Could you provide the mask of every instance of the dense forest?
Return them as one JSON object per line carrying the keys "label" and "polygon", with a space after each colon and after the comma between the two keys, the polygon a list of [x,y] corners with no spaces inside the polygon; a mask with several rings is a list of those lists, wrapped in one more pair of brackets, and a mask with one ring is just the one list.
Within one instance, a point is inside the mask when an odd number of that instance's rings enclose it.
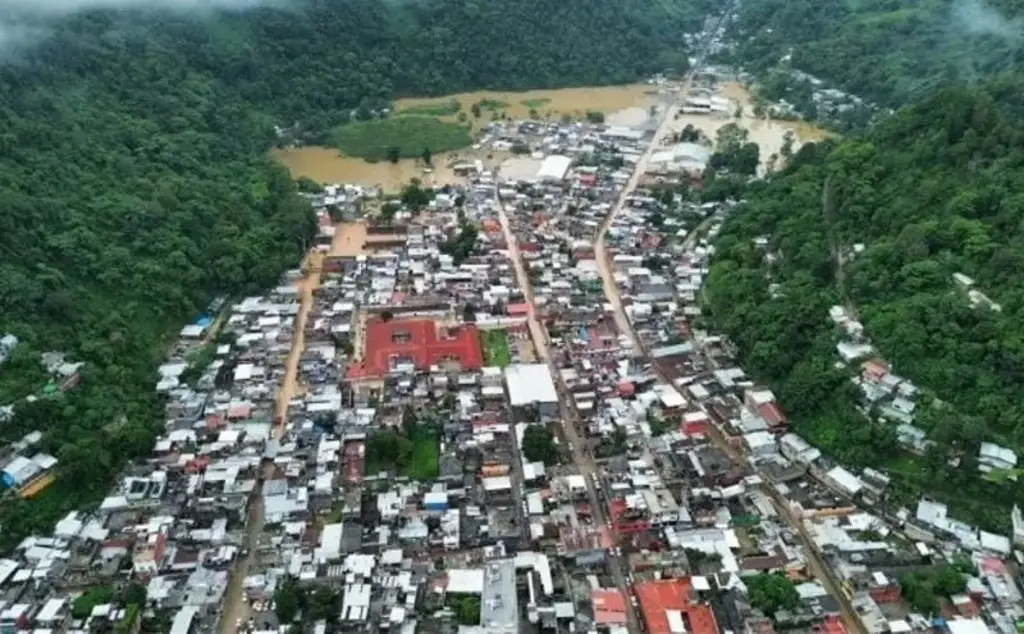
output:
{"label": "dense forest", "polygon": [[736,46],[727,59],[757,75],[768,98],[785,98],[805,113],[812,110],[809,83],[790,74],[793,69],[813,75],[838,88],[886,108],[897,108],[933,94],[937,89],[982,81],[1018,66],[1023,56],[1024,31],[1018,18],[1024,8],[1018,0],[925,0],[917,3],[898,0],[818,0],[756,0],[745,2],[734,31]]}
{"label": "dense forest", "polygon": [[[46,433],[41,447],[61,458],[59,482],[30,502],[7,496],[0,503],[0,548],[7,548],[32,531],[44,531],[65,511],[94,502],[108,490],[115,472],[131,459],[147,453],[162,424],[161,405],[153,390],[156,369],[174,333],[218,295],[239,295],[272,283],[284,268],[295,266],[316,228],[311,212],[296,195],[288,173],[264,157],[279,136],[275,126],[296,130],[307,139],[321,138],[333,126],[387,105],[393,97],[487,88],[510,89],[633,81],[651,72],[685,67],[682,33],[698,29],[710,2],[675,3],[646,0],[509,0],[501,3],[455,0],[398,3],[373,0],[304,0],[284,6],[225,13],[137,11],[91,11],[48,21],[46,38],[6,54],[0,66],[0,206],[0,333],[12,332],[23,342],[0,372],[0,405],[17,401],[14,419],[0,426],[0,436],[9,441],[35,429]],[[55,349],[85,363],[83,385],[61,397],[22,401],[45,384],[37,355]]]}
{"label": "dense forest", "polygon": [[[1024,502],[1024,490],[1010,481],[988,482],[977,477],[977,451],[984,439],[1024,452],[1024,331],[1019,318],[1024,302],[1019,273],[1024,266],[1024,104],[1021,81],[1002,80],[979,88],[952,88],[882,121],[864,136],[803,146],[781,173],[748,189],[745,202],[723,227],[705,295],[713,315],[737,343],[746,368],[772,385],[795,421],[797,431],[844,463],[885,468],[897,479],[897,497],[906,502],[922,491],[942,494],[966,519],[993,527],[1007,526],[1009,505]],[[856,409],[860,392],[849,379],[856,369],[838,369],[835,346],[840,336],[827,314],[831,305],[847,305],[858,311],[868,337],[896,371],[921,387],[915,421],[935,443],[921,456],[899,450],[894,425],[870,420]],[[1001,310],[973,304],[952,275],[965,273]],[[768,237],[767,249],[754,244],[759,237]]]}

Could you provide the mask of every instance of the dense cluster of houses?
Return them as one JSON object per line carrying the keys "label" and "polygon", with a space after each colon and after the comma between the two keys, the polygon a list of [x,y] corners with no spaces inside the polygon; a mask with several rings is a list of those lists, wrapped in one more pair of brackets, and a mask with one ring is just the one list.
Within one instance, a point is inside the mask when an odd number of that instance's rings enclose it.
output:
{"label": "dense cluster of houses", "polygon": [[[891,483],[877,471],[850,472],[794,433],[776,396],[733,364],[730,342],[702,328],[700,293],[727,203],[691,204],[679,192],[699,185],[706,153],[670,142],[648,153],[662,105],[622,114],[603,123],[528,121],[490,123],[481,146],[514,154],[496,170],[477,162],[457,165],[465,183],[428,192],[428,203],[394,199],[363,187],[332,185],[312,197],[322,229],[304,264],[263,295],[214,302],[207,314],[182,329],[154,388],[166,398],[165,427],[148,460],[133,465],[96,510],[68,514],[49,535],[28,538],[0,564],[0,630],[50,632],[134,631],[197,632],[373,631],[502,634],[522,631],[693,634],[776,631],[902,633],[938,629],[960,634],[1015,631],[1021,604],[1008,539],[952,520],[943,505],[924,500],[915,509],[874,509]],[[911,436],[914,387],[876,359],[862,364],[864,399],[883,405]],[[943,599],[941,613],[923,613],[920,587],[903,588],[904,581],[946,570],[955,561],[963,584]],[[2,476],[12,487],[53,467],[28,437]],[[1017,458],[988,446],[981,463],[998,470]],[[856,320],[837,307],[832,319],[854,334]],[[779,604],[760,588],[780,582],[786,590]],[[63,358],[43,359],[56,375],[68,370]],[[713,94],[690,101],[688,107],[721,104]],[[633,173],[648,154],[657,157],[636,180]],[[607,258],[594,242],[606,227]],[[616,312],[620,298],[628,329]]]}

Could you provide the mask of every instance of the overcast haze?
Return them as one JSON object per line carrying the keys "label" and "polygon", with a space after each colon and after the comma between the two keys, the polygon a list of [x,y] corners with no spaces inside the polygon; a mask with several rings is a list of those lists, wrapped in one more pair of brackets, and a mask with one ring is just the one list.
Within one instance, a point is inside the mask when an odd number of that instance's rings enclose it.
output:
{"label": "overcast haze", "polygon": [[1024,24],[1018,19],[1009,19],[981,0],[956,0],[953,5],[953,27],[972,35],[990,35],[1008,41],[1015,42],[1019,40],[1024,32]]}

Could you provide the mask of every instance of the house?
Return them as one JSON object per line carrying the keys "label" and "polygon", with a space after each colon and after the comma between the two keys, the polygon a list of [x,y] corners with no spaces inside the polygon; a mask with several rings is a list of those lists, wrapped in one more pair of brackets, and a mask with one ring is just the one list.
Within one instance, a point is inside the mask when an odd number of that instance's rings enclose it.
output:
{"label": "house", "polygon": [[0,340],[0,364],[4,363],[10,356],[14,349],[19,343],[18,339],[14,335],[7,333]]}
{"label": "house", "polygon": [[1013,451],[1009,449],[990,442],[983,442],[980,447],[978,459],[979,463],[978,470],[984,474],[988,474],[994,471],[1003,471],[1015,469],[1017,462],[1017,457]]}

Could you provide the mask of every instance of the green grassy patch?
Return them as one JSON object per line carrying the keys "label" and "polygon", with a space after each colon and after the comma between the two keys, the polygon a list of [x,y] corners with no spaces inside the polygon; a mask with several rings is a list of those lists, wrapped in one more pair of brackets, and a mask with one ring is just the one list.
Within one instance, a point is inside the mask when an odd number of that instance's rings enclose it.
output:
{"label": "green grassy patch", "polygon": [[425,434],[420,430],[412,435],[413,449],[407,464],[400,470],[400,474],[419,481],[426,481],[435,479],[439,474],[439,462],[440,448],[437,436],[427,429]]}
{"label": "green grassy patch", "polygon": [[550,103],[552,99],[546,98],[535,98],[531,99],[526,99],[519,102],[524,106],[531,109],[538,109]]}
{"label": "green grassy patch", "polygon": [[469,146],[474,141],[467,128],[456,123],[446,122],[431,116],[409,115],[376,120],[351,123],[337,128],[333,134],[333,143],[346,155],[377,161],[383,160],[389,156],[389,150],[395,148],[400,158],[419,158],[427,149],[432,153],[449,151]]}
{"label": "green grassy patch", "polygon": [[439,117],[456,115],[461,109],[461,105],[459,101],[455,99],[451,99],[447,101],[432,102],[400,109],[399,114],[404,115],[418,115]]}
{"label": "green grassy patch", "polygon": [[511,351],[507,331],[503,329],[496,329],[492,330],[484,330],[480,331],[480,336],[485,365],[505,368],[511,363]]}
{"label": "green grassy patch", "polygon": [[494,111],[497,110],[501,110],[507,108],[509,104],[503,101],[494,99],[483,99],[476,103],[481,109]]}
{"label": "green grassy patch", "polygon": [[90,589],[72,601],[72,616],[79,619],[84,618],[90,615],[94,607],[100,605],[111,602],[115,597],[117,593],[112,586],[101,586]]}

